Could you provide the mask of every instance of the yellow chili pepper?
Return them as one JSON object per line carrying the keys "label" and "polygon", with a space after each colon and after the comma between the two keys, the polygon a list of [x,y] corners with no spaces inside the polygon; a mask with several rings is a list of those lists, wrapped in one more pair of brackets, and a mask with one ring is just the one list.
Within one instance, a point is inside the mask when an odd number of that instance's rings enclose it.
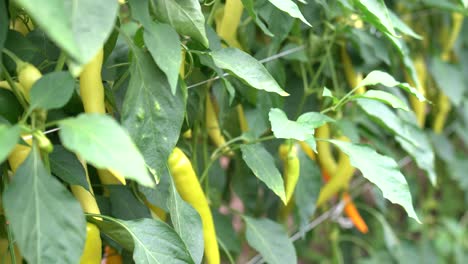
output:
{"label": "yellow chili pepper", "polygon": [[[348,187],[349,182],[355,171],[355,168],[351,166],[351,164],[347,155],[340,151],[339,155],[338,166],[336,172],[320,191],[318,200],[317,201],[317,206],[321,205],[339,192]],[[339,140],[349,142],[349,138],[344,136],[340,136]]]}
{"label": "yellow chili pepper", "polygon": [[145,204],[150,210],[150,212],[153,218],[156,219],[156,218],[162,220],[162,221],[166,221],[167,216],[165,211],[157,206],[155,205],[154,205],[147,200],[145,200]]}
{"label": "yellow chili pepper", "polygon": [[220,257],[213,218],[206,198],[190,161],[183,151],[176,147],[171,154],[168,161],[169,169],[173,178],[175,186],[183,200],[189,203],[199,214],[202,220],[205,248],[205,258],[208,264],[220,264]]}
{"label": "yellow chili pepper", "polygon": [[243,10],[243,6],[241,0],[226,0],[223,15],[221,22],[217,24],[216,30],[219,36],[227,42],[230,46],[235,47],[241,49],[241,46],[237,39],[237,30],[242,14]]}
{"label": "yellow chili pepper", "polygon": [[246,120],[243,108],[241,104],[240,104],[236,106],[236,110],[238,115],[239,124],[240,126],[241,132],[247,132],[249,129],[247,120]]}
{"label": "yellow chili pepper", "polygon": [[[85,112],[88,113],[98,113],[105,114],[105,102],[104,87],[102,83],[101,74],[104,53],[102,48],[100,49],[94,58],[84,67],[82,72],[80,75],[80,92]],[[99,169],[98,174],[102,183],[107,185],[116,184],[126,184],[125,178],[117,173],[106,170]]]}
{"label": "yellow chili pepper", "polygon": [[316,158],[315,152],[312,149],[307,143],[303,141],[298,141],[299,145],[304,153],[312,160],[315,160]]}
{"label": "yellow chili pepper", "polygon": [[[356,73],[353,66],[352,61],[346,49],[346,46],[343,44],[340,49],[341,54],[341,58],[343,66],[345,72],[345,76],[349,85],[350,85],[352,89],[356,87],[362,80],[363,78],[362,73]],[[361,94],[365,93],[366,89],[365,87],[361,87],[356,90],[356,94]]]}
{"label": "yellow chili pepper", "polygon": [[[330,148],[330,142],[318,140],[317,142],[318,160],[322,170],[326,170],[330,175],[334,175],[337,169],[337,165]],[[329,139],[330,137],[329,124],[325,124],[317,129],[315,134],[316,138],[323,139]]]}
{"label": "yellow chili pepper", "polygon": [[96,225],[91,223],[87,223],[86,230],[86,239],[84,248],[83,253],[80,260],[80,264],[100,264],[101,262],[102,246],[102,242],[100,236],[100,232]]}
{"label": "yellow chili pepper", "polygon": [[[224,146],[226,142],[224,137],[221,132],[219,125],[217,116],[215,112],[213,104],[209,95],[207,95],[206,99],[205,118],[206,126],[208,134],[213,143],[218,147]],[[226,151],[228,150],[227,148]]]}
{"label": "yellow chili pepper", "polygon": [[294,193],[295,188],[299,178],[300,172],[300,166],[299,159],[297,155],[297,148],[293,145],[286,143],[282,143],[279,148],[279,156],[283,163],[283,176],[285,188],[286,198],[286,204],[289,203]]}

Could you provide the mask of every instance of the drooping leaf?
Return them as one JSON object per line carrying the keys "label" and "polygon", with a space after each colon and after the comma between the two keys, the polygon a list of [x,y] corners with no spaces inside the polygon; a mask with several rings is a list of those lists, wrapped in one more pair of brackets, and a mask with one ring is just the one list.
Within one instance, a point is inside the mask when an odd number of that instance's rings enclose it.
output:
{"label": "drooping leaf", "polygon": [[51,171],[54,175],[58,177],[67,183],[73,185],[77,185],[81,186],[87,190],[89,190],[89,185],[86,176],[86,172],[81,163],[76,156],[76,155],[66,150],[63,146],[59,145],[54,145],[53,152],[49,154],[49,158]]}
{"label": "drooping leaf", "polygon": [[288,96],[289,94],[284,91],[261,63],[243,51],[233,48],[225,48],[211,52],[211,56],[216,66],[225,70],[231,73],[253,88],[270,92],[274,92],[282,96]]}
{"label": "drooping leaf", "polygon": [[361,87],[380,84],[389,87],[398,87],[408,92],[417,97],[419,101],[424,101],[426,100],[424,96],[415,88],[406,83],[402,83],[395,80],[392,76],[385,72],[384,72],[376,70],[371,72],[359,83],[357,87]]}
{"label": "drooping leaf", "polygon": [[249,15],[252,19],[267,36],[273,37],[274,35],[267,27],[264,22],[260,19],[254,7],[254,0],[242,0],[243,5]]}
{"label": "drooping leaf", "polygon": [[146,219],[130,221],[121,221],[132,236],[134,240],[133,260],[137,263],[141,264],[166,263],[187,263],[192,264],[194,263],[184,243],[174,230],[168,224],[156,219]]}
{"label": "drooping leaf", "polygon": [[285,203],[285,192],[283,179],[279,171],[275,165],[274,159],[268,151],[260,144],[247,144],[241,146],[242,156],[243,159],[252,171],[256,177],[265,183],[269,189],[270,189]]}
{"label": "drooping leaf", "polygon": [[106,216],[103,220],[99,220],[88,215],[88,220],[98,226],[101,232],[105,234],[129,251],[133,251],[133,260],[137,263],[178,263],[185,263],[194,264],[184,243],[174,230],[168,225],[160,220],[147,218],[128,221],[124,221]]}
{"label": "drooping leaf", "polygon": [[41,108],[47,110],[53,109],[60,108],[66,104],[70,99],[73,94],[75,82],[73,78],[69,72],[61,71],[63,72],[53,72],[46,74],[36,82],[34,84],[30,92],[30,110]]}
{"label": "drooping leaf", "polygon": [[304,23],[309,26],[311,26],[310,24],[304,17],[300,11],[298,6],[291,0],[267,0],[279,9],[287,13],[291,16],[299,19]]}
{"label": "drooping leaf", "polygon": [[431,63],[432,67],[429,67],[430,71],[436,82],[438,86],[450,100],[455,106],[459,106],[462,102],[463,96],[466,90],[466,84],[463,78],[463,74],[461,70],[456,66],[446,62],[444,62],[440,59],[434,58]]}
{"label": "drooping leaf", "polygon": [[86,222],[80,204],[62,184],[48,173],[41,160],[40,154],[37,148],[33,147],[29,156],[19,168],[3,194],[3,204],[5,211],[21,253],[29,263],[78,263],[84,246],[86,230]]}
{"label": "drooping leaf", "polygon": [[394,108],[398,108],[402,109],[406,111],[409,111],[408,107],[404,102],[394,95],[390,93],[384,91],[376,90],[369,90],[364,93],[365,94],[353,96],[353,98],[365,98],[380,101],[393,107]]}
{"label": "drooping leaf", "polygon": [[132,10],[132,16],[140,20],[144,27],[144,38],[145,44],[159,68],[163,71],[167,78],[173,94],[175,94],[179,75],[179,71],[182,60],[181,49],[181,44],[177,32],[169,25],[152,21],[149,14],[148,4],[150,0],[139,0],[137,1],[130,1],[130,5]]}
{"label": "drooping leaf", "polygon": [[319,127],[328,122],[332,122],[334,120],[325,115],[321,114],[317,112],[311,112],[305,113],[298,117],[297,121],[293,121],[289,120],[285,113],[280,109],[274,108],[269,111],[269,119],[271,123],[272,130],[276,138],[293,139],[303,141],[313,137],[315,128]]}
{"label": "drooping leaf", "polygon": [[82,114],[75,118],[68,118],[60,121],[59,124],[60,129],[59,133],[61,141],[66,148],[76,153],[93,165],[98,168],[114,170],[126,178],[132,179],[145,186],[154,186],[154,180],[147,171],[144,159],[135,145],[127,133],[115,120],[108,116],[97,114]]}
{"label": "drooping leaf", "polygon": [[407,212],[408,216],[420,222],[414,210],[411,196],[408,185],[405,178],[399,170],[398,164],[392,159],[386,156],[381,155],[371,148],[365,145],[357,144],[336,140],[327,140],[331,143],[337,146],[344,153],[348,156],[352,165],[360,170],[364,177],[376,185],[382,192],[384,197],[386,198],[391,202],[401,205]]}
{"label": "drooping leaf", "polygon": [[306,227],[314,213],[316,208],[316,202],[320,191],[320,187],[322,183],[321,171],[315,161],[311,160],[302,150],[299,154],[300,168],[300,176],[294,193],[295,203],[298,209],[299,215],[299,229],[304,232]]}
{"label": "drooping leaf", "polygon": [[93,1],[95,0],[69,0],[65,1],[59,0],[37,0],[33,1],[25,0],[16,0],[15,3],[24,8],[38,26],[61,48],[66,51],[71,58],[79,64],[84,64],[91,60],[92,58],[103,45],[107,38],[111,34],[117,14],[118,8],[118,2],[114,0]]}
{"label": "drooping leaf", "polygon": [[170,177],[167,170],[166,163],[169,156],[178,140],[185,112],[185,88],[182,83],[175,95],[172,94],[170,87],[163,73],[158,68],[148,55],[139,48],[132,46],[133,52],[135,57],[131,64],[130,71],[131,76],[123,104],[122,113],[122,122],[143,155],[147,164],[154,170],[158,178],[165,177]]}
{"label": "drooping leaf", "polygon": [[243,216],[246,223],[246,234],[247,242],[260,253],[266,262],[272,264],[297,263],[297,257],[295,249],[292,242],[283,226],[268,219],[267,218],[259,219]]}
{"label": "drooping leaf", "polygon": [[[151,26],[145,27],[144,36],[145,43],[153,58],[158,66],[165,74],[167,78],[173,94],[176,93],[177,84],[179,76],[179,70],[182,62],[181,45],[178,34],[173,28],[166,24],[152,22]],[[164,39],[160,37],[164,35]]]}
{"label": "drooping leaf", "polygon": [[20,137],[21,128],[17,125],[13,126],[3,125],[5,124],[0,124],[0,163],[7,159],[7,158],[10,153],[14,148]]}
{"label": "drooping leaf", "polygon": [[375,26],[376,28],[385,33],[388,33],[394,36],[397,36],[386,6],[383,0],[356,0],[355,3],[358,9],[364,14],[363,19],[368,22]]}
{"label": "drooping leaf", "polygon": [[151,218],[151,214],[147,206],[137,198],[127,186],[119,185],[108,185],[110,206],[112,216],[122,220],[132,220],[144,218]]}
{"label": "drooping leaf", "polygon": [[410,36],[416,39],[422,40],[421,39],[423,38],[418,34],[416,33],[398,17],[395,13],[390,10],[387,10],[388,13],[393,25],[395,28],[396,29],[402,33]]}
{"label": "drooping leaf", "polygon": [[434,186],[436,182],[436,176],[434,164],[435,164],[435,157],[429,140],[426,134],[418,127],[414,124],[406,121],[396,115],[391,109],[379,102],[366,99],[358,99],[358,104],[368,115],[377,120],[380,125],[388,129],[394,133],[397,140],[405,151],[413,157],[419,167],[427,172],[429,179]]}
{"label": "drooping leaf", "polygon": [[170,211],[171,220],[175,230],[185,244],[195,264],[201,263],[203,256],[204,245],[203,230],[201,219],[197,211],[184,201],[182,199],[178,193],[173,183],[171,183],[170,190],[170,197],[168,200],[168,207]]}
{"label": "drooping leaf", "polygon": [[179,34],[190,36],[208,48],[209,44],[205,29],[205,20],[198,0],[176,0],[178,1],[170,0],[152,0],[157,19],[174,27]]}

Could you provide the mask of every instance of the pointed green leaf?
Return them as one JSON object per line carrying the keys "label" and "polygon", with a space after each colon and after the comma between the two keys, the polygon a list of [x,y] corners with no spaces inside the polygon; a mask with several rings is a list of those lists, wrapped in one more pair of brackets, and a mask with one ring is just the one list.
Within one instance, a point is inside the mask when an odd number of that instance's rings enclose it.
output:
{"label": "pointed green leaf", "polygon": [[108,169],[112,169],[126,178],[134,180],[145,186],[154,186],[154,181],[148,172],[143,158],[139,151],[127,133],[115,120],[108,116],[99,114],[82,114],[77,117],[65,119],[59,122],[60,129],[59,133],[61,141],[66,148],[76,153],[97,168]]}
{"label": "pointed green leaf", "polygon": [[464,74],[460,68],[455,65],[445,62],[438,58],[434,58],[431,63],[430,71],[436,82],[438,87],[444,92],[450,100],[455,106],[459,106],[462,102],[463,96],[466,90],[465,88]]}
{"label": "pointed green leaf", "polygon": [[289,238],[285,228],[281,225],[266,218],[261,219],[257,219],[245,216],[242,216],[246,223],[246,234],[247,242],[262,255],[265,261],[270,264],[282,264],[286,263],[291,264],[297,263],[297,257],[295,249],[291,239]]}
{"label": "pointed green leaf", "polygon": [[197,211],[184,201],[182,199],[178,193],[173,183],[171,183],[170,190],[170,197],[168,201],[168,205],[170,212],[171,220],[175,230],[185,244],[191,256],[195,263],[201,263],[204,251],[204,246],[203,229],[201,219]]}
{"label": "pointed green leaf", "polygon": [[157,19],[174,27],[179,34],[190,36],[208,48],[209,44],[205,29],[205,19],[198,0],[176,0],[178,1],[170,0],[152,0]]}
{"label": "pointed green leaf", "polygon": [[364,13],[363,19],[373,25],[382,32],[390,34],[394,36],[397,36],[386,6],[383,0],[356,0],[355,3],[360,11]]}
{"label": "pointed green leaf", "polygon": [[404,102],[394,95],[384,91],[376,90],[369,90],[364,93],[365,94],[353,96],[353,98],[365,98],[380,101],[393,107],[394,108],[398,108],[402,109],[406,111],[409,111],[408,107]]}
{"label": "pointed green leaf", "polygon": [[398,87],[408,92],[417,97],[419,101],[426,101],[426,98],[415,88],[406,83],[402,83],[397,81],[389,74],[385,72],[375,70],[371,72],[359,83],[357,87],[360,87],[380,84],[389,87]]}
{"label": "pointed green leaf", "polygon": [[284,91],[261,63],[247,53],[235,48],[225,48],[211,52],[211,56],[216,66],[225,70],[231,73],[252,87],[260,90],[264,90],[268,92],[274,92],[282,96],[288,96],[289,94]]}
{"label": "pointed green leaf", "polygon": [[90,0],[70,0],[66,1],[58,0],[37,0],[33,1],[25,0],[16,0],[15,3],[24,8],[33,19],[35,24],[39,26],[59,47],[66,51],[71,58],[80,64],[84,64],[91,60],[92,58],[103,45],[113,29],[118,10],[118,3],[114,0],[104,0],[100,1]]}
{"label": "pointed green leaf", "polygon": [[285,113],[280,109],[276,108],[272,108],[269,113],[269,119],[271,123],[272,130],[276,138],[293,139],[303,141],[313,137],[315,128],[319,127],[328,122],[332,122],[334,120],[326,116],[321,114],[317,112],[311,112],[302,114],[296,121],[292,121],[288,119]]}
{"label": "pointed green leaf", "polygon": [[30,154],[19,168],[3,194],[3,205],[21,253],[29,263],[67,263],[74,264],[79,262],[84,245],[86,230],[86,222],[80,204],[62,184],[47,172],[41,160],[40,154],[37,148],[33,147]]}
{"label": "pointed green leaf", "polygon": [[132,46],[134,57],[131,63],[130,70],[131,76],[123,104],[122,111],[122,122],[143,155],[147,164],[154,170],[158,179],[164,177],[170,177],[168,173],[166,163],[169,156],[175,146],[179,136],[185,112],[185,87],[181,85],[174,96],[172,92],[165,76],[158,68],[147,52],[146,54],[140,49]]}
{"label": "pointed green leaf", "polygon": [[132,16],[139,20],[144,25],[144,38],[145,44],[159,68],[163,71],[167,78],[171,88],[172,93],[175,94],[179,75],[179,70],[182,62],[181,45],[177,32],[170,25],[154,22],[151,18],[149,12],[149,0],[140,0],[138,1],[131,1],[129,2],[132,12]]}
{"label": "pointed green leaf", "polygon": [[291,0],[267,0],[279,9],[287,13],[292,17],[300,19],[302,22],[309,26],[311,26],[311,25],[304,17],[300,11],[298,6]]}
{"label": "pointed green leaf", "polygon": [[380,125],[390,130],[396,135],[395,137],[405,151],[413,157],[419,167],[427,172],[429,179],[434,186],[436,184],[435,161],[435,157],[429,140],[426,134],[418,127],[416,125],[406,121],[396,115],[393,111],[383,104],[379,102],[366,99],[357,100],[358,104],[368,115],[377,120]]}
{"label": "pointed green leaf", "polygon": [[243,5],[244,7],[247,11],[249,15],[252,19],[263,32],[264,33],[268,36],[273,37],[274,35],[267,27],[265,24],[258,15],[257,12],[254,7],[254,0],[242,0]]}
{"label": "pointed green leaf", "polygon": [[53,152],[49,154],[49,158],[51,171],[54,175],[58,177],[67,183],[71,185],[77,185],[81,186],[87,190],[89,190],[89,185],[86,176],[86,172],[81,163],[76,156],[76,155],[66,150],[63,146],[59,145],[54,145]]}
{"label": "pointed green leaf", "polygon": [[420,222],[413,207],[412,200],[408,185],[405,178],[399,170],[398,164],[392,159],[386,156],[381,155],[371,148],[365,145],[357,144],[336,140],[327,140],[337,146],[340,150],[348,156],[352,165],[360,170],[364,177],[376,185],[382,192],[384,197],[388,199],[390,202],[401,205],[406,210],[407,214],[418,222]]}
{"label": "pointed green leaf", "polygon": [[173,229],[168,225],[160,220],[144,218],[145,219],[130,221],[120,221],[130,233],[134,240],[133,260],[137,263],[141,264],[168,263],[181,264],[183,263],[194,264],[194,262],[190,256],[190,254],[181,239]]}
{"label": "pointed green leaf", "polygon": [[285,203],[285,192],[283,179],[279,171],[275,165],[274,159],[268,151],[260,144],[248,144],[241,146],[242,156],[243,159],[252,171],[256,177],[265,183],[269,189],[270,189]]}
{"label": "pointed green leaf", "polygon": [[75,81],[69,72],[62,71],[64,72],[53,72],[46,74],[36,82],[34,84],[30,92],[30,110],[41,108],[46,110],[60,108],[66,104],[70,99],[73,94],[74,89],[75,85]]}
{"label": "pointed green leaf", "polygon": [[16,125],[11,127],[3,124],[0,124],[0,163],[7,159],[7,158],[10,153],[14,148],[17,143],[20,136],[21,129],[20,127]]}

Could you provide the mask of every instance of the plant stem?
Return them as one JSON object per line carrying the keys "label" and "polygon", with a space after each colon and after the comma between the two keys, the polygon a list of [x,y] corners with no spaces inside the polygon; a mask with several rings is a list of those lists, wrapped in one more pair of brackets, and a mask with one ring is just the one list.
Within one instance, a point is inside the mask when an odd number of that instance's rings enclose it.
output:
{"label": "plant stem", "polygon": [[18,87],[16,85],[11,76],[4,65],[5,64],[1,64],[1,67],[2,71],[5,75],[7,81],[16,97],[23,108],[23,109],[27,109],[28,108],[28,104],[24,98],[22,93]]}
{"label": "plant stem", "polygon": [[61,71],[63,68],[67,57],[65,52],[62,49],[61,51],[55,67],[54,71]]}

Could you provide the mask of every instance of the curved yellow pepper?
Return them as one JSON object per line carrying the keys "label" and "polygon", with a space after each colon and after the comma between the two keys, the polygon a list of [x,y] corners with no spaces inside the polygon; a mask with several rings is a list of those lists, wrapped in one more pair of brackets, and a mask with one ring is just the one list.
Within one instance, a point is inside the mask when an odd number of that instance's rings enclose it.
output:
{"label": "curved yellow pepper", "polygon": [[205,258],[208,264],[220,264],[220,256],[213,219],[207,200],[197,177],[189,159],[183,152],[183,151],[176,147],[171,154],[168,160],[169,169],[173,178],[175,186],[183,200],[189,203],[199,214],[202,220],[205,249]]}
{"label": "curved yellow pepper", "polygon": [[[105,100],[104,87],[102,83],[101,73],[104,54],[102,47],[92,60],[86,65],[84,67],[80,75],[80,92],[85,112],[88,113],[98,113],[105,114]],[[117,173],[106,170],[99,169],[98,172],[99,177],[102,183],[107,185],[118,184],[126,184],[125,178]]]}
{"label": "curved yellow pepper", "polygon": [[286,205],[289,203],[294,193],[295,188],[299,178],[300,172],[300,166],[299,159],[297,155],[297,148],[293,145],[286,143],[282,143],[279,148],[279,156],[283,163],[283,176],[285,188],[286,198]]}

